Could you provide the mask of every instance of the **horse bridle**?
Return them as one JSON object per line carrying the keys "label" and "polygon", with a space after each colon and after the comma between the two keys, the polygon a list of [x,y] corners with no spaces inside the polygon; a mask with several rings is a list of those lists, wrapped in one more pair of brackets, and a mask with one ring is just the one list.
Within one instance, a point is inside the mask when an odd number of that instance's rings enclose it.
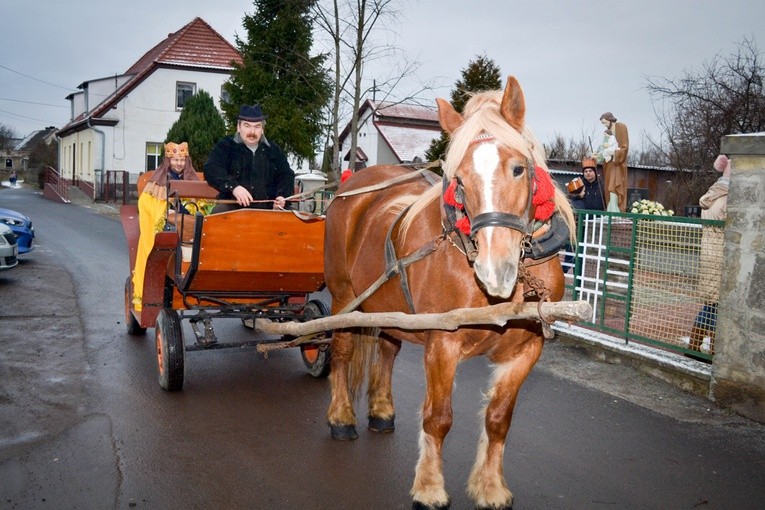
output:
{"label": "horse bridle", "polygon": [[[464,188],[460,177],[454,177],[455,185],[455,196],[458,203],[462,204],[462,208],[470,223],[470,233],[469,240],[475,247],[475,237],[480,229],[488,227],[503,227],[518,231],[524,235],[523,248],[525,254],[525,249],[530,242],[532,233],[533,221],[529,219],[531,211],[534,190],[535,168],[533,158],[527,158],[526,164],[528,173],[529,191],[525,209],[522,216],[510,213],[495,211],[486,212],[472,217],[464,201]],[[488,142],[495,140],[494,135],[480,134],[471,144]],[[448,188],[448,183],[444,178],[444,189]],[[446,217],[450,217],[449,210]]]}

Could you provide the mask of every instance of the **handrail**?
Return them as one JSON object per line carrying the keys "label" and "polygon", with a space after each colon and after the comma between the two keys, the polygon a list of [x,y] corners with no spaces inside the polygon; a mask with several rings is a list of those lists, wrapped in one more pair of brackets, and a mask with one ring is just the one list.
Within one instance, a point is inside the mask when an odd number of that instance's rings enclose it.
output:
{"label": "handrail", "polygon": [[48,185],[63,199],[67,201],[69,200],[69,179],[63,178],[55,168],[48,166],[44,170],[44,185]]}

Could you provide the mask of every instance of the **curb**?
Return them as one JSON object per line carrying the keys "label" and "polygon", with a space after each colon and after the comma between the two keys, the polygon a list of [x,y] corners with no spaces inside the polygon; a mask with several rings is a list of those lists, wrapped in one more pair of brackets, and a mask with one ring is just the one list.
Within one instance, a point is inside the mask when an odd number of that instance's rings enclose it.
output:
{"label": "curb", "polygon": [[670,384],[705,398],[709,398],[711,378],[711,365],[691,359],[675,353],[624,340],[590,330],[582,327],[557,321],[552,327],[556,332],[556,339],[567,345],[583,348],[591,357],[607,363],[627,365]]}

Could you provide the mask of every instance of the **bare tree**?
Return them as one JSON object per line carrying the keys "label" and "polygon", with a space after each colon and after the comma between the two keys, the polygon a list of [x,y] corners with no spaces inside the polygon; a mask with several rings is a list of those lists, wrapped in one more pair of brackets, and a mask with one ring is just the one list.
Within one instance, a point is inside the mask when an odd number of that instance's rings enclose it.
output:
{"label": "bare tree", "polygon": [[719,152],[721,137],[730,134],[759,132],[765,130],[765,96],[763,86],[765,75],[762,56],[753,40],[744,38],[738,45],[736,53],[723,57],[718,54],[695,71],[688,71],[680,78],[648,78],[646,87],[653,97],[657,121],[662,131],[661,140],[655,145],[661,148],[668,163],[679,170],[665,200],[676,207],[687,202],[688,195],[698,198],[715,178],[712,163]]}
{"label": "bare tree", "polygon": [[647,88],[653,97],[661,100],[657,116],[662,128],[663,140],[676,162],[684,168],[710,167],[718,152],[721,137],[725,135],[761,131],[765,125],[765,96],[763,92],[763,81],[765,74],[761,54],[752,40],[744,39],[739,45],[736,53],[724,58],[718,54],[696,71],[688,71],[680,79],[647,78]]}
{"label": "bare tree", "polygon": [[[416,90],[399,95],[393,92],[405,79],[411,77],[419,66],[419,62],[411,62],[393,43],[379,43],[372,37],[377,34],[392,33],[391,25],[401,14],[396,6],[402,0],[322,0],[315,5],[316,22],[320,29],[328,35],[331,42],[334,59],[334,90],[330,114],[329,141],[327,145],[332,147],[330,169],[336,178],[340,171],[340,120],[349,116],[351,141],[349,167],[354,168],[359,124],[358,113],[363,97],[372,92],[377,100],[393,102],[419,102],[415,99],[423,92],[432,88],[429,84],[422,85]],[[387,66],[388,72],[384,75],[377,75],[370,83],[366,70],[372,61],[396,61],[395,65]]]}
{"label": "bare tree", "polygon": [[592,143],[594,132],[586,133],[583,127],[578,138],[573,138],[566,139],[563,135],[556,133],[551,141],[544,145],[547,157],[550,159],[580,161],[591,154],[593,150]]}
{"label": "bare tree", "polygon": [[10,127],[0,123],[0,150],[6,151],[8,150],[12,150],[16,141],[18,138],[18,136],[14,130]]}

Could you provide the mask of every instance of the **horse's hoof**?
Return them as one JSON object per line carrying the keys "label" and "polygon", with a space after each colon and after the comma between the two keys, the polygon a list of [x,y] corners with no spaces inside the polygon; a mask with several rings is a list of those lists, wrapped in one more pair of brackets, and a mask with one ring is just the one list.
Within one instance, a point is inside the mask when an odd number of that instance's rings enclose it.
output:
{"label": "horse's hoof", "polygon": [[450,507],[450,502],[448,502],[442,506],[438,506],[428,505],[418,501],[413,501],[412,510],[448,510]]}
{"label": "horse's hoof", "polygon": [[371,431],[381,433],[392,433],[395,429],[395,416],[388,419],[381,418],[370,416],[368,418],[368,429]]}
{"label": "horse's hoof", "polygon": [[331,431],[331,435],[332,439],[337,440],[343,441],[354,440],[358,438],[358,434],[354,425],[342,425],[340,426],[330,425]]}

